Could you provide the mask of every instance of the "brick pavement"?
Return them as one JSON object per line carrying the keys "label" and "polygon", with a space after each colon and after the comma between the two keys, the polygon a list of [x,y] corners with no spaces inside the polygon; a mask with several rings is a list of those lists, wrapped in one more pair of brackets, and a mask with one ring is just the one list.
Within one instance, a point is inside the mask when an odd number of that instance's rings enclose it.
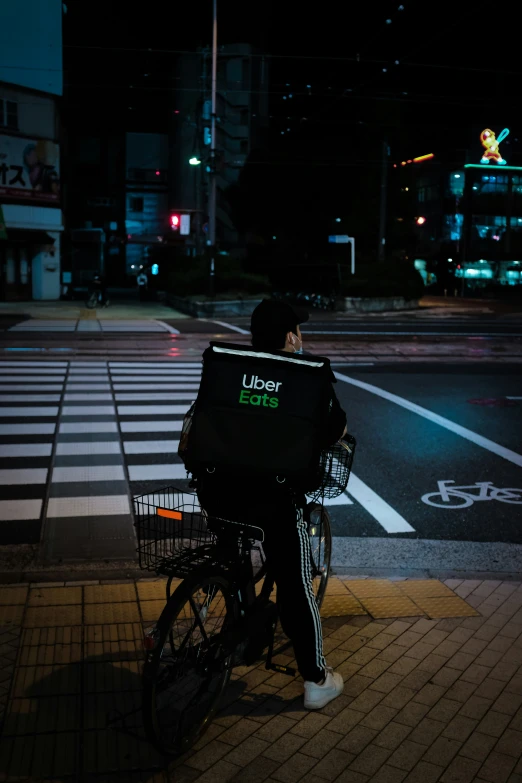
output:
{"label": "brick pavement", "polygon": [[[73,782],[193,783],[369,783],[522,783],[522,586],[520,582],[480,581],[355,580],[333,579],[323,618],[326,658],[346,677],[345,693],[322,710],[310,713],[303,709],[300,680],[266,671],[263,665],[235,670],[221,711],[199,743],[181,759],[167,765],[144,741],[139,710],[142,631],[158,616],[164,601],[164,584],[159,579],[120,583],[65,583],[0,587],[0,714],[4,714],[0,750],[0,780]],[[402,603],[410,601],[418,614],[397,619],[387,615]],[[358,604],[358,615],[344,614]],[[468,615],[447,618],[450,613]]]}

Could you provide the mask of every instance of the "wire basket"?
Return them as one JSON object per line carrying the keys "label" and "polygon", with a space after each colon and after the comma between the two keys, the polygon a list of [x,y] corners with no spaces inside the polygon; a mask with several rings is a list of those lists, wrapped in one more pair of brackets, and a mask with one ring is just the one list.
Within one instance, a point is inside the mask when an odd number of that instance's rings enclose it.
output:
{"label": "wire basket", "polygon": [[181,577],[185,576],[198,566],[209,561],[212,547],[217,537],[208,530],[206,513],[200,507],[197,496],[171,486],[152,493],[145,494],[134,498],[135,525],[138,543],[139,565],[141,569],[163,574]]}
{"label": "wire basket", "polygon": [[348,483],[356,445],[355,437],[346,434],[343,439],[328,449],[321,452],[319,467],[319,482],[313,490],[306,493],[310,499],[317,502],[337,497],[345,491]]}

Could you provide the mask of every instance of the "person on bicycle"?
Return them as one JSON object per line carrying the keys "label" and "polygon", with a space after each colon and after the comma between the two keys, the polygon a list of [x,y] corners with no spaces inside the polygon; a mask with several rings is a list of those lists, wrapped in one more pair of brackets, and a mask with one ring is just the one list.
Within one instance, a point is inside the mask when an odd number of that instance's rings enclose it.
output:
{"label": "person on bicycle", "polygon": [[107,306],[108,302],[106,298],[106,286],[104,278],[98,273],[96,273],[92,281],[89,291],[90,296],[94,291],[97,295],[99,304],[104,307]]}
{"label": "person on bicycle", "polygon": [[[327,666],[324,656],[321,621],[312,586],[311,552],[307,524],[304,519],[305,495],[275,481],[268,485],[254,476],[238,480],[231,471],[228,475],[218,471],[214,474],[205,473],[196,481],[200,504],[210,515],[227,519],[239,519],[258,526],[264,531],[263,546],[267,562],[276,582],[279,613],[283,630],[292,642],[298,669],[304,681],[304,706],[308,709],[320,709],[343,692],[344,685],[342,676]],[[285,302],[265,299],[254,310],[251,320],[252,346],[255,351],[277,355],[281,351],[301,354],[303,344],[299,324],[308,320],[308,314],[295,309]],[[329,404],[328,422],[322,447],[326,448],[339,440],[346,432],[346,416],[339,404],[332,386]]]}

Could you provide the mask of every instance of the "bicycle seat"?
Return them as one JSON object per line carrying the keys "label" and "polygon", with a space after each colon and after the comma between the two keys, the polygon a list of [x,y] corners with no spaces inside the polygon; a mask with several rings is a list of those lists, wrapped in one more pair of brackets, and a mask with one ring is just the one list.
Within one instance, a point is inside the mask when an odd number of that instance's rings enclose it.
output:
{"label": "bicycle seat", "polygon": [[226,537],[232,537],[246,541],[252,542],[264,542],[264,532],[260,527],[249,525],[245,523],[213,517],[207,519],[207,529],[212,533]]}

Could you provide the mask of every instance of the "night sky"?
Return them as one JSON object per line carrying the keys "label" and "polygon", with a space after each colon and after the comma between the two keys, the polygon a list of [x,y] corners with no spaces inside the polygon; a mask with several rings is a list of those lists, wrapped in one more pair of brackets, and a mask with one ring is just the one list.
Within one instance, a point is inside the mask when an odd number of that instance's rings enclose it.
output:
{"label": "night sky", "polygon": [[[512,129],[503,147],[506,158],[522,164],[522,112],[520,106],[520,29],[507,5],[478,2],[437,3],[432,0],[377,1],[346,5],[330,0],[312,5],[309,12],[295,3],[269,1],[262,4],[218,0],[218,44],[247,42],[270,56],[270,126],[258,148],[253,150],[242,180],[249,194],[248,210],[258,218],[258,230],[279,231],[285,224],[309,233],[311,216],[321,213],[319,233],[324,234],[326,217],[340,211],[355,214],[362,204],[373,215],[369,231],[375,230],[383,140],[389,145],[391,162],[432,152],[449,164],[462,165],[467,154],[480,155],[477,128]],[[108,123],[133,131],[166,131],[177,79],[177,56],[211,43],[212,0],[182,3],[149,0],[131,13],[121,1],[70,0],[64,22],[65,112],[69,122],[104,127]],[[353,221],[365,220],[366,211]]]}

